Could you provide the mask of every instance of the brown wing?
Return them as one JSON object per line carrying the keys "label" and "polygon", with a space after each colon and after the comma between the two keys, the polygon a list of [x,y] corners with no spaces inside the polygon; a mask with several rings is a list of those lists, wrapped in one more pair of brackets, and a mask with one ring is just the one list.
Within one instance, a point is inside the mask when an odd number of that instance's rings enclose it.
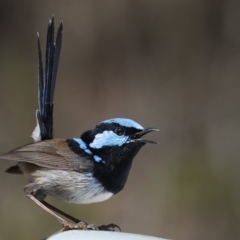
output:
{"label": "brown wing", "polygon": [[81,157],[70,150],[67,143],[65,139],[50,139],[52,140],[47,140],[26,145],[11,151],[8,153],[1,155],[0,154],[0,158],[22,162],[26,162],[34,164],[40,166],[48,168],[55,168],[63,170],[78,170],[76,171],[86,170],[92,167],[93,165],[92,161]]}

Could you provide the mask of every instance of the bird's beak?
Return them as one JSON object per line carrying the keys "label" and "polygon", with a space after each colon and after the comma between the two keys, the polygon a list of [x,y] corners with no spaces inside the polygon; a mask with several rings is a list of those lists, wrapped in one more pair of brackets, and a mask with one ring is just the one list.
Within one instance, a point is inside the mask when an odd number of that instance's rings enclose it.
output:
{"label": "bird's beak", "polygon": [[146,128],[144,129],[139,132],[138,132],[131,136],[131,138],[139,142],[143,142],[148,143],[157,144],[159,143],[151,140],[142,139],[140,138],[148,133],[155,131],[159,131],[159,129],[155,128]]}

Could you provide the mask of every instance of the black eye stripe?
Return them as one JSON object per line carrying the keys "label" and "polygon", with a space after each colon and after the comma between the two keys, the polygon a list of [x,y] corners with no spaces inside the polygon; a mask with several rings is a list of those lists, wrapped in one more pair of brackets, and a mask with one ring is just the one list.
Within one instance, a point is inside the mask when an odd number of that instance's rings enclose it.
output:
{"label": "black eye stripe", "polygon": [[98,133],[102,132],[106,130],[113,130],[111,131],[115,132],[116,128],[120,128],[124,130],[125,131],[125,135],[131,135],[141,131],[141,129],[137,129],[132,127],[126,127],[119,125],[121,124],[114,123],[110,124],[104,123],[102,123],[96,127],[96,129]]}
{"label": "black eye stripe", "polygon": [[[127,136],[132,136],[138,132],[142,132],[140,131],[142,130],[131,127],[126,127],[119,125],[121,124],[112,123],[110,124],[106,123],[102,123],[98,125],[92,130],[90,130],[85,132],[81,135],[81,139],[87,144],[88,144],[92,143],[96,135],[104,132],[105,131],[111,131],[120,136],[124,135]],[[124,133],[121,135],[117,134],[116,131],[117,128],[119,128],[123,129]]]}

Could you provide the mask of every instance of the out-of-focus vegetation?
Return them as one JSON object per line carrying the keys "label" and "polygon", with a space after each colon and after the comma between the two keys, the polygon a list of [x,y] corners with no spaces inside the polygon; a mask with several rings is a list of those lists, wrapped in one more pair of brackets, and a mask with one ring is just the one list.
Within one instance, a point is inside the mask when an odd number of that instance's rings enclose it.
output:
{"label": "out-of-focus vegetation", "polygon": [[[34,113],[37,107],[37,65],[36,32],[40,31],[41,42],[44,46],[47,22],[51,15],[55,14],[57,24],[62,18],[64,22],[64,36],[55,96],[55,137],[67,138],[79,136],[84,130],[94,127],[99,121],[113,117],[128,117],[136,120],[145,126],[159,127],[161,132],[150,135],[152,139],[159,141],[159,146],[145,146],[135,159],[126,187],[122,192],[106,202],[89,205],[72,205],[49,198],[50,202],[64,210],[90,223],[101,224],[113,222],[119,225],[126,232],[154,235],[177,240],[224,239],[239,239],[240,233],[240,176],[239,172],[240,110],[240,2],[236,0],[226,0],[180,1],[176,0],[140,1],[127,0],[121,1],[45,1],[6,1],[0,0],[0,154],[22,145],[31,142],[30,135],[35,125]],[[26,183],[25,177],[8,175],[3,171],[13,163],[0,160],[0,239],[40,239],[58,230],[60,226],[54,219],[25,197],[22,190]]]}

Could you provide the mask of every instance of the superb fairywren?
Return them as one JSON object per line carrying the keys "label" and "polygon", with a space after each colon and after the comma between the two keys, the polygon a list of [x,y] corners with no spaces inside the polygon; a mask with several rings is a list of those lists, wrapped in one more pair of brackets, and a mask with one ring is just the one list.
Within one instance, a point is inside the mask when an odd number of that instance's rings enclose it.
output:
{"label": "superb fairywren", "polygon": [[[103,121],[97,124],[95,128],[84,132],[79,138],[66,139],[53,139],[52,135],[53,123],[53,100],[56,77],[61,46],[63,26],[61,22],[57,34],[56,42],[54,42],[54,18],[49,23],[47,35],[45,77],[43,73],[42,59],[39,38],[38,39],[38,65],[39,73],[38,77],[39,99],[39,108],[36,113],[37,125],[32,135],[35,142],[21,147],[0,156],[2,158],[17,161],[17,165],[7,169],[7,173],[13,173],[24,174],[30,183],[26,186],[24,190],[27,196],[37,204],[52,215],[63,225],[64,229],[74,228],[91,229],[104,229],[104,227],[95,228],[63,212],[43,200],[48,195],[55,197],[63,201],[74,203],[83,204],[103,201],[122,190],[126,182],[133,159],[140,149],[147,143],[157,143],[153,141],[140,138],[150,132],[159,130],[155,128],[144,128],[139,124],[131,119],[119,118],[115,118]],[[71,224],[57,214],[58,213],[76,222],[78,224]],[[108,225],[107,229],[114,225]]]}

